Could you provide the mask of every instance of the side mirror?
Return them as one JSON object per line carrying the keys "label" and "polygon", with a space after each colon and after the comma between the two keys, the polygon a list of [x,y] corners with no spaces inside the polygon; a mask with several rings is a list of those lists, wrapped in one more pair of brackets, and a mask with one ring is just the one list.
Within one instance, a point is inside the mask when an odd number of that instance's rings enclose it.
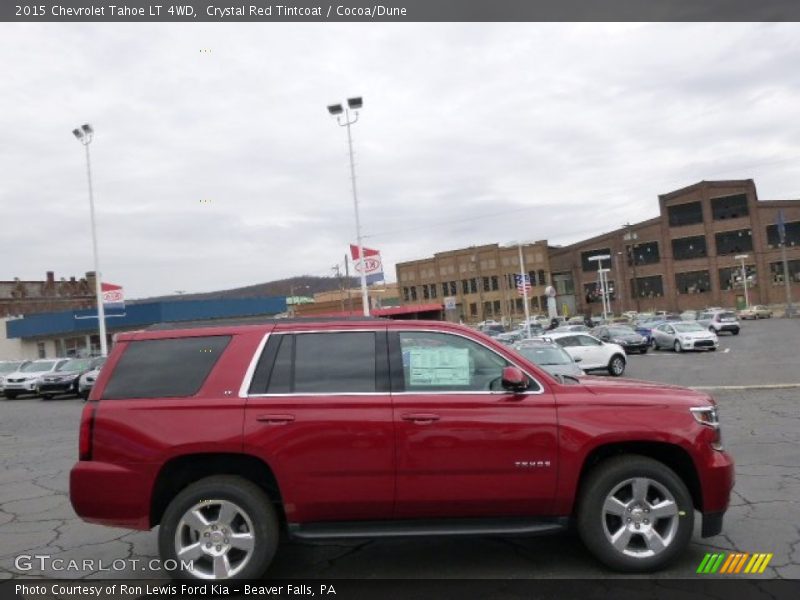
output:
{"label": "side mirror", "polygon": [[521,392],[527,389],[529,385],[529,382],[527,377],[519,368],[511,366],[503,368],[502,375],[502,385],[504,389],[515,392]]}
{"label": "side mirror", "polygon": [[580,357],[577,357],[573,358],[574,362],[581,362],[583,359]]}

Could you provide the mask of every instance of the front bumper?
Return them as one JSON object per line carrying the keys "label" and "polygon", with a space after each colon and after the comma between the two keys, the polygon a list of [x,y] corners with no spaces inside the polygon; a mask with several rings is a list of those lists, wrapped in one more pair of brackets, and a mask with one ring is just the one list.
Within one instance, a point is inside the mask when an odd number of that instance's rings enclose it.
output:
{"label": "front bumper", "polygon": [[21,383],[4,381],[3,386],[3,391],[15,391],[25,393],[34,393],[37,389],[37,381],[19,382]]}
{"label": "front bumper", "polygon": [[69,381],[65,382],[52,382],[40,383],[37,390],[41,393],[66,393],[74,391],[75,388],[74,381]]}
{"label": "front bumper", "polygon": [[719,347],[719,340],[689,340],[687,341],[681,341],[681,345],[682,345],[684,349],[689,350],[695,349],[695,350],[715,348]]}
{"label": "front bumper", "polygon": [[647,349],[649,345],[647,341],[635,343],[624,343],[620,344],[626,353],[633,352],[640,352]]}

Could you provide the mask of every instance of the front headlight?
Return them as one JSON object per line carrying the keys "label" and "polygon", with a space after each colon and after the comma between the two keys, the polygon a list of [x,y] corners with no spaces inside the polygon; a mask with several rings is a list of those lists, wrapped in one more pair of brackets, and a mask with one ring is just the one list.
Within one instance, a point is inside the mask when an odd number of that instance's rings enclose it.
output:
{"label": "front headlight", "polygon": [[693,407],[689,409],[697,422],[707,427],[711,428],[714,432],[713,438],[710,442],[711,448],[719,452],[723,450],[721,439],[721,433],[718,415],[718,410],[717,406],[705,406],[701,407]]}

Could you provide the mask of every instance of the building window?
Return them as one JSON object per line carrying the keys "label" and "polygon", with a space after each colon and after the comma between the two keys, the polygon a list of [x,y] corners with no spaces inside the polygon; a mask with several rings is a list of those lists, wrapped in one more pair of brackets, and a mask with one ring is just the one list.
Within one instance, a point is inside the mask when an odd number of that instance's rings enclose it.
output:
{"label": "building window", "polygon": [[491,276],[491,290],[495,291],[499,290],[499,284],[498,277],[496,276]]}
{"label": "building window", "polygon": [[707,248],[705,236],[692,236],[694,237],[681,238],[672,240],[672,246],[673,258],[676,260],[683,260],[706,257],[707,255]]}
{"label": "building window", "polygon": [[[602,295],[599,283],[595,282],[595,283],[584,284],[584,296],[587,303],[602,303]],[[609,300],[615,300],[615,289],[614,280],[607,281],[607,291]]]}
{"label": "building window", "polygon": [[443,296],[448,296],[449,287],[449,283],[448,282],[444,282],[440,285],[442,285],[442,292]]}
{"label": "building window", "polygon": [[485,301],[483,304],[483,313],[484,319],[488,316],[492,316],[492,303],[489,301]]}
{"label": "building window", "polygon": [[451,296],[455,296],[457,292],[457,288],[456,281],[451,281],[450,284],[450,292]]}
{"label": "building window", "polygon": [[462,285],[462,293],[466,295],[467,294],[469,293],[469,284],[467,279],[464,279],[461,281]]}
{"label": "building window", "polygon": [[[725,268],[719,269],[720,289],[723,291],[739,289],[743,289],[742,276],[742,270],[740,265],[735,267]],[[754,265],[745,265],[745,270],[748,288],[753,287],[757,285],[756,270]]]}
{"label": "building window", "polygon": [[37,355],[39,359],[43,359],[46,358],[46,350],[45,343],[43,342],[37,342]]}
{"label": "building window", "polygon": [[477,282],[476,278],[471,278],[469,281],[470,288],[470,292],[474,294],[478,292],[477,283]]}
{"label": "building window", "polygon": [[489,277],[482,277],[482,283],[484,292],[485,291],[489,291],[491,290],[490,279]]}
{"label": "building window", "polygon": [[632,266],[634,259],[637,266],[650,264],[654,264],[660,262],[660,255],[658,242],[654,242],[640,243],[633,246],[626,246],[627,258],[628,266]]}
{"label": "building window", "polygon": [[429,292],[431,298],[437,298],[437,289],[436,284],[430,284],[430,288]]}
{"label": "building window", "polygon": [[501,314],[501,303],[499,300],[495,300],[494,302],[493,300],[493,309],[495,314],[497,315]]}
{"label": "building window", "polygon": [[538,273],[538,284],[541,285],[546,285],[547,281],[546,274],[544,270],[539,270]]}
{"label": "building window", "polygon": [[743,217],[748,215],[747,197],[746,193],[728,196],[711,199],[712,214],[713,220],[722,220]]}
{"label": "building window", "polygon": [[478,312],[477,307],[477,303],[470,303],[469,308],[470,306],[470,315],[473,317],[477,317]]}
{"label": "building window", "polygon": [[685,294],[702,293],[711,291],[710,271],[706,270],[701,270],[675,274],[675,279],[676,289],[678,294]]}
{"label": "building window", "polygon": [[523,298],[516,298],[514,302],[516,312],[522,312],[524,311]]}
{"label": "building window", "polygon": [[[582,252],[581,255],[581,263],[583,272],[594,271],[598,270],[598,261],[590,261],[589,258],[594,256],[605,255],[611,255],[611,252],[609,248],[605,248]],[[601,268],[611,268],[611,259],[601,260]]]}
{"label": "building window", "polygon": [[715,235],[717,255],[737,254],[753,250],[752,235],[749,229],[721,232]]}
{"label": "building window", "polygon": [[632,298],[639,297],[656,297],[663,296],[664,291],[663,286],[662,276],[658,275],[659,276],[641,277],[635,279],[631,279],[630,283],[631,295]]}
{"label": "building window", "polygon": [[410,298],[409,289],[408,287],[403,287],[402,290],[403,296],[403,300],[407,302]]}
{"label": "building window", "polygon": [[556,290],[559,295],[569,295],[574,294],[574,282],[571,273],[557,273],[552,275],[552,280]]}
{"label": "building window", "polygon": [[700,201],[675,205],[667,207],[669,226],[681,226],[702,223],[703,219],[702,206]]}
{"label": "building window", "polygon": [[411,300],[414,301],[418,300],[417,299],[417,293],[416,286],[411,286],[410,289]]}
{"label": "building window", "polygon": [[[791,222],[785,223],[785,243],[787,247],[790,247],[800,245],[800,221]],[[777,225],[772,225],[768,225],[766,229],[767,233],[767,243],[770,248],[776,248],[780,246],[780,239]]]}
{"label": "building window", "polygon": [[[774,262],[770,264],[771,277],[773,284],[784,285],[784,276],[783,261],[779,262]],[[787,261],[789,282],[793,283],[800,283],[800,260],[792,260]]]}
{"label": "building window", "polygon": [[424,284],[420,287],[422,287],[422,291],[423,299],[429,299],[430,297],[429,292],[429,288],[427,284]]}

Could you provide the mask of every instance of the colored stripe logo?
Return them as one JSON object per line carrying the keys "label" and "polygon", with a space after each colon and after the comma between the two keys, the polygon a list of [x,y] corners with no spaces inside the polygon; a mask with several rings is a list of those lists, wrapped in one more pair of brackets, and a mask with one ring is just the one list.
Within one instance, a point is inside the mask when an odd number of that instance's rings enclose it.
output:
{"label": "colored stripe logo", "polygon": [[701,574],[737,574],[741,573],[748,574],[760,574],[764,573],[774,553],[707,553],[698,567],[696,573]]}

